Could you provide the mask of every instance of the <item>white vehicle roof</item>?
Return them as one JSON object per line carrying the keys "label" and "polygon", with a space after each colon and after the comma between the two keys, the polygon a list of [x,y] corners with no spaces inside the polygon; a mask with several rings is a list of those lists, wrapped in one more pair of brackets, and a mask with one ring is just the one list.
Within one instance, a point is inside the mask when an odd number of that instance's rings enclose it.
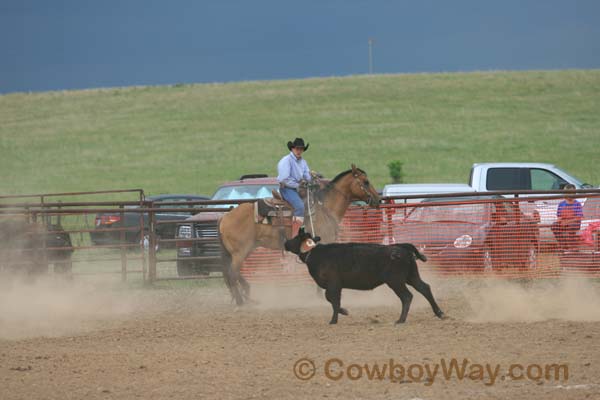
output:
{"label": "white vehicle roof", "polygon": [[553,164],[546,163],[526,162],[493,162],[489,163],[477,163],[473,164],[473,167],[478,166],[485,166],[492,167],[496,166],[507,167],[511,167],[518,168],[516,167],[527,168],[556,168],[557,167]]}
{"label": "white vehicle roof", "polygon": [[391,184],[385,185],[382,192],[383,196],[392,196],[411,195],[430,194],[455,193],[470,192],[474,192],[473,188],[467,184],[455,183],[426,183],[422,184]]}
{"label": "white vehicle roof", "polygon": [[[473,174],[473,170],[476,168],[486,170],[484,169],[497,168],[517,168],[544,169],[554,173],[564,180],[575,185],[578,188],[592,188],[592,185],[584,183],[575,177],[553,164],[545,163],[519,162],[494,162],[492,163],[474,163],[471,169],[471,174]],[[478,182],[474,182],[474,187],[479,188]],[[473,176],[470,178],[473,179]]]}

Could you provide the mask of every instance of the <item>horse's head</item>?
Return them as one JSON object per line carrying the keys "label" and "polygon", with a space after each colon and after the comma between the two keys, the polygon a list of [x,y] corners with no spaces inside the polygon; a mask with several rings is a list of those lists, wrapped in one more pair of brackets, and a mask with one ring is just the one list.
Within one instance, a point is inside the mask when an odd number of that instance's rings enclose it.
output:
{"label": "horse's head", "polygon": [[378,208],[380,203],[380,197],[377,191],[371,184],[365,172],[355,166],[357,165],[351,164],[353,181],[350,185],[350,190],[352,199],[365,201],[369,206]]}

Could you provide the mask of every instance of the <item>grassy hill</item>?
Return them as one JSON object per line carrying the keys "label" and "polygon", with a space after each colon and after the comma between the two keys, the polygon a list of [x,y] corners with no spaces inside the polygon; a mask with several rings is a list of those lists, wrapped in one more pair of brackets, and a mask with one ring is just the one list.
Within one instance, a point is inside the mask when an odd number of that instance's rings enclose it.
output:
{"label": "grassy hill", "polygon": [[381,75],[299,80],[119,88],[94,90],[0,95],[0,194],[76,191],[140,187],[150,194],[177,192],[211,194],[219,183],[246,173],[263,172],[275,175],[277,162],[287,151],[286,142],[299,135],[312,144],[305,156],[311,167],[331,177],[355,163],[367,171],[377,188],[389,182],[387,163],[393,160],[403,161],[406,182],[466,182],[471,163],[492,161],[534,161],[554,163],[585,181],[600,185],[600,70],[576,71]]}

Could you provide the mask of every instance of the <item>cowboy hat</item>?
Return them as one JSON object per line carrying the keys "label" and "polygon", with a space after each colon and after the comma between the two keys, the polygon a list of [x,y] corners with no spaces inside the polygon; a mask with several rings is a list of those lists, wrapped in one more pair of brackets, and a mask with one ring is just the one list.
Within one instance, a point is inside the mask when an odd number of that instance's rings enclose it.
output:
{"label": "cowboy hat", "polygon": [[290,150],[295,147],[300,147],[304,148],[304,151],[308,150],[309,144],[308,142],[305,146],[304,140],[301,138],[295,138],[294,142],[289,141],[287,144],[288,149]]}

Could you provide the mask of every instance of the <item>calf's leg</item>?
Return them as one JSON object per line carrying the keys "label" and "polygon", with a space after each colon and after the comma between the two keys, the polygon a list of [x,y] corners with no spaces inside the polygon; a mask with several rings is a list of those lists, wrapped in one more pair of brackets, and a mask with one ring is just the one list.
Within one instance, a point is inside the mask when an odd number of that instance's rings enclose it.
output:
{"label": "calf's leg", "polygon": [[342,313],[343,315],[347,315],[347,311],[340,308],[340,304],[341,300],[341,285],[336,283],[329,283],[325,292],[326,299],[332,304],[333,312],[332,318],[329,324],[337,324],[338,320],[338,313]]}
{"label": "calf's leg", "polygon": [[[323,296],[323,290],[321,287],[317,286],[316,287],[316,293],[318,297]],[[339,313],[346,316],[349,315],[348,310],[340,306]]]}
{"label": "calf's leg", "polygon": [[443,319],[445,318],[445,314],[443,312],[436,303],[431,291],[430,286],[423,281],[418,282],[420,283],[412,284],[411,282],[411,286],[412,286],[427,299],[431,306],[434,313],[438,318]]}
{"label": "calf's leg", "polygon": [[402,303],[402,309],[399,320],[395,324],[405,323],[407,316],[413,296],[404,283],[397,279],[393,281],[386,282],[389,287],[395,292],[400,299]]}
{"label": "calf's leg", "polygon": [[429,285],[421,279],[418,272],[416,262],[414,268],[414,272],[409,277],[407,283],[412,286],[427,299],[434,313],[437,317],[441,319],[445,318],[444,314],[437,304],[433,296]]}

